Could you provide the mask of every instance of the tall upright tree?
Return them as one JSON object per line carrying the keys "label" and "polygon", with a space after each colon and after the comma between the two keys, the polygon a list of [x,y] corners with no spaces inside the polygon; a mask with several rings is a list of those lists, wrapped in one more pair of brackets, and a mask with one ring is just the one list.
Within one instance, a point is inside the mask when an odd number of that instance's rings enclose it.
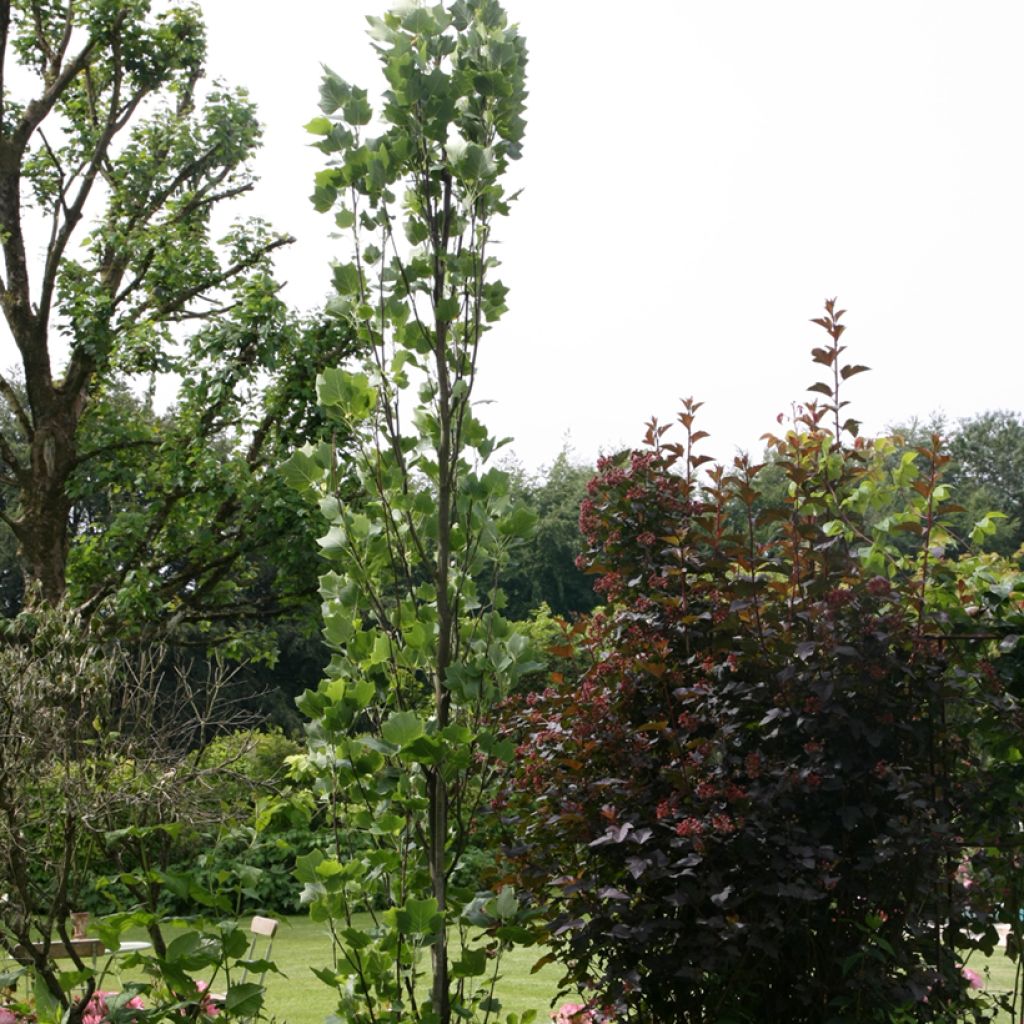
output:
{"label": "tall upright tree", "polygon": [[[534,516],[510,501],[508,475],[484,465],[499,446],[477,417],[472,401],[479,352],[488,326],[504,312],[505,287],[493,278],[492,233],[509,206],[502,173],[520,151],[525,95],[525,44],[496,0],[456,0],[448,5],[405,6],[370,22],[387,81],[380,136],[362,137],[373,115],[366,93],[329,72],[323,80],[320,115],[308,125],[332,163],[318,175],[315,203],[353,231],[352,260],[336,265],[334,313],[357,331],[370,353],[361,371],[329,370],[319,377],[320,402],[339,428],[355,428],[361,443],[353,461],[361,487],[355,501],[339,484],[332,446],[314,444],[295,454],[286,471],[297,488],[315,494],[331,527],[320,543],[332,569],[322,579],[326,637],[334,653],[323,684],[300,702],[311,717],[309,771],[338,827],[335,856],[306,859],[299,868],[314,915],[334,922],[336,968],[321,973],[338,991],[340,1017],[362,1024],[378,1021],[449,1023],[454,1017],[491,1016],[499,1009],[477,982],[516,934],[517,903],[510,888],[488,898],[457,884],[454,876],[487,799],[489,780],[514,751],[487,729],[487,710],[528,666],[527,643],[501,614],[495,579],[515,539],[529,532]],[[465,929],[468,922],[496,927],[489,951],[465,931],[457,955],[448,946],[449,927]],[[431,950],[432,980],[429,996],[416,986],[416,951]],[[358,910],[373,914],[377,928],[360,930]]]}
{"label": "tall upright tree", "polygon": [[575,566],[582,547],[578,524],[581,505],[587,494],[587,485],[594,475],[594,468],[573,462],[568,451],[563,450],[553,462],[533,478],[521,472],[513,475],[512,485],[514,497],[537,514],[537,524],[533,536],[514,553],[512,566],[503,574],[502,585],[508,601],[505,611],[511,619],[522,620],[544,603],[559,617],[591,611],[598,602],[592,579]]}
{"label": "tall upright tree", "polygon": [[[0,515],[16,536],[27,575],[41,599],[54,603],[66,594],[73,476],[101,452],[83,450],[81,430],[88,407],[109,380],[178,369],[195,354],[195,348],[176,349],[174,325],[215,316],[253,296],[243,281],[264,281],[270,252],[287,241],[258,224],[233,228],[223,246],[210,240],[211,217],[215,208],[253,188],[248,161],[261,135],[254,108],[243,91],[215,86],[201,93],[205,56],[205,32],[196,6],[160,6],[144,0],[6,0],[0,4],[0,247],[3,253],[0,308],[21,359],[22,387],[10,376],[0,377],[0,395],[12,414],[0,432],[0,479],[17,497]],[[105,455],[140,440],[121,438],[103,446]]]}
{"label": "tall upright tree", "polygon": [[993,508],[1006,516],[1005,521],[997,524],[992,536],[986,539],[986,546],[1005,554],[1013,554],[1024,542],[1024,415],[1010,411],[990,410],[960,421],[950,440],[950,451],[953,458],[951,479],[968,510],[980,514]]}

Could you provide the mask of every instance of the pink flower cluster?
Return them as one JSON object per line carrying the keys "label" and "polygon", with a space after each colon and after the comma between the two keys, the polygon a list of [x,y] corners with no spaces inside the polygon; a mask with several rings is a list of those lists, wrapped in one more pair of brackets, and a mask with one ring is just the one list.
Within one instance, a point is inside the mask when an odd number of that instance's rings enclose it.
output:
{"label": "pink flower cluster", "polygon": [[[107,1000],[120,994],[113,991],[95,991],[82,1013],[82,1024],[108,1024],[110,1017],[110,1009]],[[206,1017],[217,1016],[220,1007],[209,992],[207,982],[200,980],[195,983],[200,994],[199,1004],[200,1012]],[[9,1007],[0,1006],[0,1024],[32,1024],[35,1020],[34,1014],[19,1013]],[[125,1002],[123,1006],[132,1009],[144,1009],[144,1003],[137,994]]]}
{"label": "pink flower cluster", "polygon": [[217,1016],[221,1010],[218,1003],[213,996],[208,990],[209,986],[207,982],[202,980],[197,980],[195,983],[200,994],[199,1005],[200,1012],[207,1017]]}
{"label": "pink flower cluster", "polygon": [[[102,1024],[109,1019],[109,1009],[106,999],[119,994],[111,991],[96,991],[85,1008],[82,1017],[82,1024]],[[124,1004],[127,1008],[142,1009],[144,1005],[139,996],[134,996]]]}
{"label": "pink flower cluster", "polygon": [[552,1017],[553,1024],[594,1024],[594,1016],[586,1006],[582,1004],[567,1003],[560,1007],[558,1011]]}
{"label": "pink flower cluster", "polygon": [[984,981],[981,975],[969,968],[965,966],[962,969],[962,974],[967,981],[970,988],[976,989],[980,989],[984,988]]}

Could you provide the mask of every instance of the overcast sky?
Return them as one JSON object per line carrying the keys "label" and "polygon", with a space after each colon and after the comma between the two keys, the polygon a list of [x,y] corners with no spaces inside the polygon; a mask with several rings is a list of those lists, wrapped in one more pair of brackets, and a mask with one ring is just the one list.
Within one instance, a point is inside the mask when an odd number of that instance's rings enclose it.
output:
{"label": "overcast sky", "polygon": [[[848,396],[867,429],[941,409],[953,419],[990,408],[1022,409],[1022,325],[1016,309],[1024,279],[1024,61],[1024,4],[1017,2],[762,0],[639,0],[507,0],[506,8],[526,37],[530,53],[526,151],[513,176],[526,191],[499,233],[511,311],[486,341],[478,397],[495,401],[483,415],[495,433],[514,435],[516,454],[532,468],[551,461],[567,438],[581,459],[640,440],[647,418],[672,419],[687,394],[705,400],[708,453],[729,459],[737,446],[759,449],[758,438],[816,377],[807,352],[825,336],[808,321],[832,294],[846,307],[851,359],[874,369],[850,382]],[[315,115],[321,62],[375,95],[382,80],[365,32],[364,13],[381,14],[387,5],[373,0],[291,0],[288,4],[203,0],[210,36],[209,72],[248,86],[268,127],[252,207],[299,240],[280,264],[294,304],[312,307],[327,294],[330,258],[347,258],[343,241],[328,238],[333,219],[313,212],[307,197],[321,160],[301,126]]]}

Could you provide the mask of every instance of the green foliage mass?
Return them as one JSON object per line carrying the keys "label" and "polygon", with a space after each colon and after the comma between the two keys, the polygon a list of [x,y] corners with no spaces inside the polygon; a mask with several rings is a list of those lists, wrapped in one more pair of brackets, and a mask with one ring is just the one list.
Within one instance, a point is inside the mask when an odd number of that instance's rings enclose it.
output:
{"label": "green foliage mass", "polygon": [[[256,219],[213,231],[214,215],[254,187],[249,161],[262,136],[255,109],[244,90],[202,83],[207,44],[200,11],[193,5],[68,0],[6,5],[1,19],[0,102],[0,310],[18,351],[19,367],[0,377],[0,520],[15,539],[29,603],[72,601],[85,618],[146,637],[159,629],[182,642],[231,645],[271,657],[275,640],[260,624],[292,613],[316,588],[295,557],[294,528],[304,513],[271,468],[315,428],[314,373],[352,352],[341,324],[293,316],[282,306],[271,271],[271,253],[291,241]],[[181,377],[177,404],[167,416],[131,399],[163,372]],[[21,597],[19,580],[11,579],[9,606]]]}
{"label": "green foliage mass", "polygon": [[545,604],[551,613],[564,618],[591,610],[598,602],[590,580],[577,568],[576,561],[582,552],[578,521],[580,506],[586,494],[586,485],[593,475],[593,468],[572,462],[568,452],[564,451],[534,478],[518,471],[512,477],[513,493],[516,500],[535,514],[536,524],[533,534],[513,552],[511,563],[502,578],[502,586],[507,598],[505,613],[513,620],[525,620],[533,610]]}
{"label": "green foliage mass", "polygon": [[986,550],[994,550],[1006,555],[1013,555],[1024,543],[1024,420],[1018,412],[990,411],[960,422],[950,438],[951,467],[948,479],[975,522],[987,512],[996,511],[1007,517],[1001,522],[992,522],[996,528],[982,541]]}
{"label": "green foliage mass", "polygon": [[[251,811],[252,795],[243,796],[241,767],[251,753],[237,742],[224,741],[204,753],[203,739],[226,722],[217,712],[223,679],[211,674],[203,685],[195,673],[180,671],[163,653],[100,644],[79,618],[63,609],[45,606],[20,615],[0,652],[0,948],[10,964],[3,987],[28,974],[33,998],[32,1018],[45,1024],[80,1023],[105,973],[92,956],[72,947],[70,963],[51,944],[69,945],[69,913],[98,905],[104,896],[129,895],[131,908],[95,928],[114,950],[122,930],[133,925],[146,927],[154,949],[145,962],[159,982],[135,987],[149,998],[154,1020],[198,999],[192,971],[231,971],[245,954],[245,940],[236,922],[202,923],[189,936],[167,942],[160,924],[165,892],[222,915],[236,909],[238,884],[252,886],[251,872],[212,878],[208,889],[195,869],[195,856],[239,811]],[[238,989],[230,999],[236,1010],[245,998],[248,1018],[260,1011],[262,989]],[[280,755],[284,740],[264,741],[264,757],[252,758],[250,775],[262,774],[266,761]],[[190,853],[193,859],[187,872],[175,871],[172,861]],[[115,884],[104,886],[99,873],[116,871]]]}

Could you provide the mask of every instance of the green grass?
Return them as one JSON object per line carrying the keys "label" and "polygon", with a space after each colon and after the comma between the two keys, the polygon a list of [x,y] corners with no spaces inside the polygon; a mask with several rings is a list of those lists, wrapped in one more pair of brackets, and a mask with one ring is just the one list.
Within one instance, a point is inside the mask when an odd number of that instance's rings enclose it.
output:
{"label": "green grass", "polygon": [[[274,940],[273,960],[288,977],[267,975],[267,1013],[288,1024],[321,1024],[335,1008],[332,990],[311,973],[310,966],[328,966],[331,961],[330,941],[325,925],[310,922],[307,916],[285,918]],[[560,970],[550,964],[536,974],[530,974],[531,967],[543,954],[543,950],[517,948],[503,955],[496,994],[503,1004],[503,1014],[534,1008],[542,1021],[548,1016],[548,1006],[556,991]],[[424,953],[424,970],[429,970],[428,954]]]}
{"label": "green grass", "polygon": [[[312,923],[306,916],[284,918],[274,941],[273,959],[286,978],[269,974],[265,981],[267,987],[266,1006],[270,1015],[287,1024],[321,1024],[335,1009],[334,992],[312,974],[310,967],[330,966],[331,947],[325,924]],[[559,973],[557,968],[549,965],[535,975],[530,975],[530,968],[544,952],[533,949],[515,949],[503,957],[496,994],[503,1004],[503,1014],[535,1008],[541,1021],[547,1016],[547,1007],[556,990]],[[424,953],[424,971],[429,969],[428,954]]]}
{"label": "green grass", "polygon": [[[331,942],[325,925],[311,922],[306,915],[284,917],[273,942],[271,958],[284,976],[269,972],[265,979],[267,1014],[282,1024],[322,1024],[335,1010],[334,991],[312,974],[311,967],[327,967],[331,965]],[[501,964],[500,976],[495,993],[502,1003],[502,1021],[508,1012],[520,1013],[531,1008],[537,1011],[539,1021],[546,1021],[550,1013],[549,1005],[556,992],[560,971],[557,966],[547,965],[534,975],[530,968],[543,954],[545,950],[517,948],[504,955]],[[423,969],[429,971],[429,955],[424,953]],[[145,934],[133,932],[125,938],[146,938]],[[165,934],[169,942],[174,938],[174,929],[168,929]],[[261,953],[264,947],[259,945],[256,952]]]}
{"label": "green grass", "polygon": [[[311,922],[307,915],[284,917],[273,944],[272,958],[284,975],[268,974],[265,980],[267,989],[266,1006],[268,1014],[282,1024],[322,1024],[335,1010],[334,991],[313,975],[310,968],[329,966],[331,962],[331,943],[325,925]],[[554,965],[547,965],[534,975],[530,968],[544,952],[538,949],[516,948],[503,957],[496,994],[503,1004],[502,1019],[506,1013],[535,1009],[542,1023],[550,1016],[550,1004],[557,990],[560,969]],[[1001,948],[990,957],[973,956],[967,965],[984,977],[986,990],[996,992],[1013,991],[1016,964],[1006,957]],[[1010,1014],[1004,1014],[999,1021],[1011,1024]],[[424,970],[429,969],[429,960],[424,953]],[[146,938],[141,934],[132,933],[130,938]],[[167,931],[168,940],[173,939],[173,931]]]}
{"label": "green grass", "polygon": [[[995,993],[1008,993],[1013,992],[1017,965],[1005,955],[1004,949],[999,947],[991,957],[973,956],[967,962],[967,966],[983,977],[986,990]],[[1013,1024],[1013,1017],[1005,1012],[997,1019],[1008,1024]],[[1018,1000],[1018,1014],[1020,1009]]]}

